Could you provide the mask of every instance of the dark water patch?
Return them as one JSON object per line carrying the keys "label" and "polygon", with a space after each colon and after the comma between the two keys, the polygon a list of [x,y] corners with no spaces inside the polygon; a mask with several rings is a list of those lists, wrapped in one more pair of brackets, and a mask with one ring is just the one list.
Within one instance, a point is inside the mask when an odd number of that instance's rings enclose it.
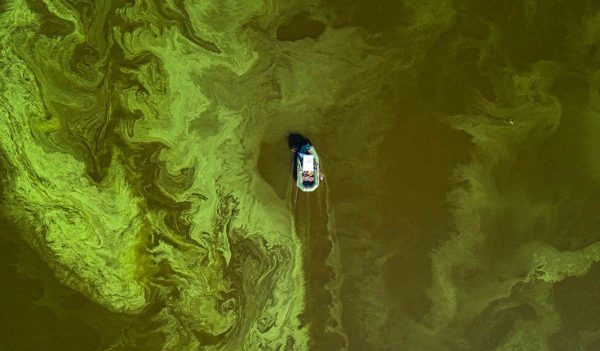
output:
{"label": "dark water patch", "polygon": [[295,15],[285,24],[277,28],[277,40],[284,41],[295,41],[307,38],[317,39],[325,30],[325,25],[324,23],[310,18],[308,13],[304,12]]}
{"label": "dark water patch", "polygon": [[[594,351],[598,350],[600,348],[587,348],[585,349],[581,347],[582,343],[582,339],[580,334],[566,331],[563,330],[552,335],[548,338],[548,349],[551,351]],[[600,344],[597,345],[600,346]]]}
{"label": "dark water patch", "polygon": [[389,300],[395,300],[398,306],[400,314],[408,315],[415,320],[420,321],[430,309],[431,303],[427,296],[427,290],[430,286],[432,281],[431,274],[432,262],[428,254],[434,245],[431,241],[431,237],[425,237],[421,238],[412,238],[403,245],[400,252],[397,253],[386,262],[384,273],[384,277],[387,287],[386,292],[389,296]]}
{"label": "dark water patch", "polygon": [[[512,228],[513,239],[518,240],[534,236],[538,240],[542,240],[562,250],[582,248],[599,238],[591,232],[599,222],[592,214],[592,209],[597,207],[592,195],[598,193],[596,182],[592,179],[587,162],[585,141],[588,125],[585,109],[589,101],[589,87],[579,74],[573,73],[559,76],[551,88],[561,104],[560,124],[555,132],[551,134],[538,130],[534,130],[529,138],[520,146],[513,159],[498,167],[495,173],[499,192],[505,196],[527,198],[529,202],[528,206],[514,206],[506,211],[512,212],[501,219],[507,224],[503,227],[507,234],[511,234],[511,226],[519,225]],[[529,216],[521,216],[530,210]],[[503,239],[511,242],[510,236]]]}
{"label": "dark water patch", "polygon": [[449,215],[447,211],[446,196],[452,185],[452,171],[456,165],[468,162],[468,155],[465,151],[471,147],[470,138],[464,133],[453,130],[432,115],[415,113],[399,115],[393,128],[386,132],[379,152],[377,167],[374,172],[377,176],[377,190],[381,195],[382,204],[387,204],[381,208],[385,218],[391,219],[400,216],[404,222],[409,224],[412,228],[402,228],[412,230],[425,226],[434,218],[441,228],[448,226]]}
{"label": "dark water patch", "polygon": [[376,33],[393,31],[405,25],[409,19],[409,15],[404,3],[393,0],[384,0],[375,2],[366,0],[351,1],[339,0],[330,0],[329,4],[334,7],[337,17],[334,23],[335,27],[352,26],[356,26],[364,28],[372,33]]}
{"label": "dark water patch", "polygon": [[554,246],[561,250],[577,250],[582,249],[600,240],[600,234],[597,229],[600,225],[600,218],[595,215],[600,209],[600,204],[597,200],[600,196],[600,190],[591,188],[589,189],[582,189],[578,196],[574,196],[563,202],[557,217],[557,229],[549,241]]}
{"label": "dark water patch", "polygon": [[[573,350],[583,350],[582,346],[583,342],[581,331],[585,331],[596,332],[600,327],[600,320],[597,318],[600,314],[600,308],[597,301],[600,301],[600,263],[594,263],[591,268],[585,275],[578,277],[569,277],[555,284],[553,290],[553,296],[555,308],[560,313],[562,329],[548,338],[549,349],[552,351]],[[600,338],[596,338],[598,340],[590,342],[585,350],[596,350],[596,346],[600,346]]]}
{"label": "dark water patch", "polygon": [[450,228],[450,214],[447,209],[446,197],[452,186],[451,175],[455,166],[468,161],[467,151],[471,144],[467,135],[453,130],[432,116],[411,111],[398,117],[395,126],[386,133],[380,149],[376,171],[375,169],[378,198],[377,212],[382,216],[372,228],[378,242],[390,245],[399,245],[398,251],[385,265],[384,276],[389,298],[404,313],[419,321],[428,312],[430,305],[426,291],[431,285],[431,260],[429,254],[446,236]]}
{"label": "dark water patch", "polygon": [[570,107],[579,108],[590,103],[590,95],[591,91],[586,72],[568,71],[560,75],[555,79],[551,89],[552,93],[558,97],[562,106],[566,106]]}
{"label": "dark water patch", "polygon": [[597,301],[600,301],[600,263],[594,263],[590,269],[585,275],[578,277],[568,277],[554,285],[553,294],[556,309],[560,314],[563,326],[565,330],[574,331],[585,330],[594,331],[600,328],[600,306]]}
{"label": "dark water patch", "polygon": [[207,137],[216,135],[219,131],[220,126],[219,121],[219,112],[216,106],[211,106],[197,117],[190,122],[188,128],[189,131],[197,134],[200,138]]}
{"label": "dark water patch", "polygon": [[[62,37],[74,31],[74,24],[63,19],[50,12],[45,2],[41,0],[26,0],[27,6],[34,12],[39,14],[38,18],[40,25],[40,32],[44,35],[50,37]],[[4,1],[0,2],[1,7]]]}
{"label": "dark water patch", "polygon": [[[591,1],[583,1],[568,4],[563,1],[525,2],[498,1],[493,4],[485,4],[475,1],[470,1],[471,13],[491,20],[501,33],[501,52],[508,56],[512,64],[520,70],[526,69],[528,65],[539,60],[548,60],[565,61],[570,55],[570,49],[571,29],[576,27],[580,18],[586,13],[593,13],[595,7],[597,10],[597,2]],[[554,21],[547,20],[551,18],[558,19]]]}
{"label": "dark water patch", "polygon": [[60,284],[49,269],[28,246],[19,239],[19,229],[1,218],[0,223],[0,280],[2,284],[0,291],[0,308],[3,312],[0,316],[0,337],[3,349],[16,351],[25,350],[102,350],[119,338],[121,329],[127,325],[128,317],[112,313],[95,304],[80,294]]}
{"label": "dark water patch", "polygon": [[426,55],[423,63],[424,67],[419,80],[420,96],[428,100],[439,111],[450,114],[462,113],[466,108],[466,102],[467,94],[464,78],[455,73],[457,67],[447,62],[456,62],[452,55],[453,55],[451,43],[453,42],[458,34],[457,30],[451,30],[439,36],[436,42],[435,48],[429,51]]}
{"label": "dark water patch", "polygon": [[477,93],[493,101],[497,97],[492,82],[496,77],[492,75],[494,71],[488,72],[487,66],[494,65],[498,59],[495,49],[484,39],[473,37],[473,32],[477,32],[481,26],[470,23],[470,18],[461,17],[454,26],[442,34],[436,39],[435,44],[426,54],[418,82],[420,91],[420,97],[426,99],[428,107],[446,115],[452,115],[464,113],[473,105],[473,97]]}
{"label": "dark water patch", "polygon": [[[457,15],[457,20],[455,26],[459,29],[463,39],[472,40],[476,42],[486,41],[493,32],[492,28],[490,28],[490,23],[480,16],[471,12],[473,10],[466,10],[464,11],[460,11]],[[455,4],[460,7],[464,5],[460,3]],[[491,3],[490,6],[494,6]]]}
{"label": "dark water patch", "polygon": [[280,140],[272,143],[261,143],[257,166],[259,173],[273,189],[282,200],[287,194],[288,186],[291,181],[294,172],[293,163],[294,154],[286,147],[284,136]]}

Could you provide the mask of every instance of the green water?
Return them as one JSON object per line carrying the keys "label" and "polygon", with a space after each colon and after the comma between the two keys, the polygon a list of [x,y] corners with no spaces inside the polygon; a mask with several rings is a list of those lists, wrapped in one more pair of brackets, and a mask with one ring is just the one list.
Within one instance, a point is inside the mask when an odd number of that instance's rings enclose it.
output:
{"label": "green water", "polygon": [[[552,350],[600,350],[600,142],[600,4],[596,1],[386,1],[152,1],[2,0],[0,4],[0,350]],[[299,193],[293,185],[286,136],[295,131],[310,138],[320,155],[325,180],[316,193]]]}

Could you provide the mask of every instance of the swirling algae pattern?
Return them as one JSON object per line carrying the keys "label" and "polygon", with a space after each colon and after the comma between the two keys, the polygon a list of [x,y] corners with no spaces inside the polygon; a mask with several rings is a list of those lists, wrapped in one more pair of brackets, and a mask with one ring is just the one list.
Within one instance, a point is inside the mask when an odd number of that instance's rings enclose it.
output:
{"label": "swirling algae pattern", "polygon": [[[279,10],[264,2],[96,1],[15,1],[3,2],[1,44],[1,145],[3,160],[8,165],[5,206],[11,218],[27,228],[26,240],[36,249],[63,283],[113,311],[127,314],[148,313],[149,319],[164,331],[165,349],[191,349],[200,345],[234,349],[249,349],[306,344],[306,337],[296,317],[304,305],[298,240],[292,235],[291,224],[284,207],[256,200],[261,189],[243,170],[251,170],[256,161],[250,150],[256,136],[251,130],[268,116],[260,113],[260,103],[246,108],[237,101],[248,96],[267,102],[270,96],[262,96],[260,87],[270,81],[243,83],[243,76],[254,67],[261,47],[251,45],[242,26],[255,20],[258,24]],[[220,85],[220,77],[239,82],[240,87]],[[204,81],[212,88],[207,92]]]}

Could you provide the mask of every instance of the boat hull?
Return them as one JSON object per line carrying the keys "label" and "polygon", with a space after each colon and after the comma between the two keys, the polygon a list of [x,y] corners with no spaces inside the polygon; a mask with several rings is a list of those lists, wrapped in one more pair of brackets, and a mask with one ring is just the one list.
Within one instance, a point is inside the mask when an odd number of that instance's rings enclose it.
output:
{"label": "boat hull", "polygon": [[319,157],[316,151],[312,145],[304,145],[296,154],[296,184],[299,189],[306,192],[311,192],[317,189],[320,184],[320,166]]}

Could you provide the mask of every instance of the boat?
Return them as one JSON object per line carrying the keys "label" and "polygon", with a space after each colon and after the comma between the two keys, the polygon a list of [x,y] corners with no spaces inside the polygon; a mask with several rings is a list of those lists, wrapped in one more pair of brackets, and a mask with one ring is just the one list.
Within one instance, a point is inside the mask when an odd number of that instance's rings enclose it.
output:
{"label": "boat", "polygon": [[314,147],[310,144],[306,144],[296,151],[296,182],[299,189],[306,192],[312,192],[319,186],[321,175],[318,155]]}

